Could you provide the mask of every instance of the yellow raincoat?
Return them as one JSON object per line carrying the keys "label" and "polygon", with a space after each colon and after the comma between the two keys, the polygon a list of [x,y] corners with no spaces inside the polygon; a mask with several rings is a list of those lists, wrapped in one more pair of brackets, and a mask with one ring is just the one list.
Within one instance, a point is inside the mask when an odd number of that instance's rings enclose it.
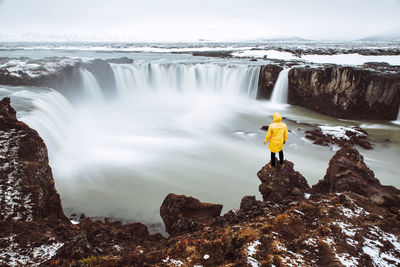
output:
{"label": "yellow raincoat", "polygon": [[273,114],[273,123],[269,125],[269,126],[265,139],[264,143],[270,142],[269,143],[269,150],[274,153],[277,153],[283,149],[283,143],[287,141],[288,135],[288,130],[286,124],[281,122],[282,118],[280,114],[276,112],[276,113]]}

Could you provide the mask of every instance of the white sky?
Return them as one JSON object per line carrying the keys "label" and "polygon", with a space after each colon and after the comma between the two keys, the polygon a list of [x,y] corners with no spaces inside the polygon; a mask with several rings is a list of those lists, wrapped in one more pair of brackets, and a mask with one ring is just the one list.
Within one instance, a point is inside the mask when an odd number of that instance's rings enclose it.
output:
{"label": "white sky", "polygon": [[213,0],[97,0],[0,0],[0,41],[31,40],[43,41],[54,40],[109,41],[188,41],[200,38],[216,40],[242,40],[256,38],[268,38],[296,36],[309,39],[353,40],[378,34],[389,34],[400,36],[400,0],[268,0],[231,0],[227,1]]}

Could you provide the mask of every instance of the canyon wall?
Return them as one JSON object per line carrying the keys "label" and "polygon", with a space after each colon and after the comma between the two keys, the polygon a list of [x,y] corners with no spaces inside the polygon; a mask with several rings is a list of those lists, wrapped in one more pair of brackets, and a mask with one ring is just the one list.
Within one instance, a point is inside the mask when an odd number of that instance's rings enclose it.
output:
{"label": "canyon wall", "polygon": [[390,70],[381,70],[362,68],[331,65],[331,66],[313,68],[307,67],[298,67],[292,68],[289,72],[289,84],[288,103],[294,105],[301,106],[320,113],[339,118],[348,119],[396,120],[398,114],[400,99],[400,77],[399,70],[394,68]]}

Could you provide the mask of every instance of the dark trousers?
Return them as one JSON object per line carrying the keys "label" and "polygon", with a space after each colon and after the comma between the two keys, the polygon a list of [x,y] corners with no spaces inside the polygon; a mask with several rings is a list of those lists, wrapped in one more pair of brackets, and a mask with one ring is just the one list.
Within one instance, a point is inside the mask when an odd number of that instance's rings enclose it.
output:
{"label": "dark trousers", "polygon": [[[282,149],[279,153],[279,160],[281,166],[283,163],[284,158],[283,154],[283,150]],[[271,166],[275,166],[275,155],[276,153],[271,152]]]}

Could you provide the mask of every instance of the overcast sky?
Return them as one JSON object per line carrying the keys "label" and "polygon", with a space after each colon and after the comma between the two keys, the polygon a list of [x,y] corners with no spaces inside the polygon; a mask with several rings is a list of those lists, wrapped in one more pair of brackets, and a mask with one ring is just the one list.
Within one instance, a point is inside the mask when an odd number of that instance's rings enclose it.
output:
{"label": "overcast sky", "polygon": [[199,38],[217,40],[238,40],[258,38],[270,38],[296,36],[309,39],[352,40],[379,34],[388,34],[400,36],[400,0],[334,0],[328,1],[316,0],[210,0],[56,0],[0,0],[0,41],[31,40],[131,41],[174,41],[195,40]]}

